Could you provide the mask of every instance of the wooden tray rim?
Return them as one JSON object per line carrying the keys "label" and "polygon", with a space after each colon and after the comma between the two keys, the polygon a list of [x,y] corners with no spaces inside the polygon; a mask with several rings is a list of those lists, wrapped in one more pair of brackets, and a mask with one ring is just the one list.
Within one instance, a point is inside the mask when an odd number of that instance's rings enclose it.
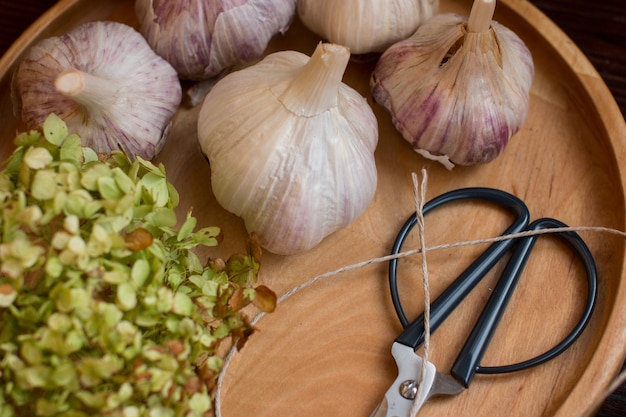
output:
{"label": "wooden tray rim", "polygon": [[[591,62],[565,33],[542,12],[527,0],[500,0],[501,6],[508,8],[534,30],[552,49],[556,57],[566,64],[574,74],[586,101],[593,103],[594,114],[588,116],[599,120],[602,131],[598,133],[609,139],[615,158],[618,162],[626,161],[626,123],[612,94]],[[618,332],[605,332],[598,344],[582,377],[574,386],[555,416],[568,417],[575,415],[589,416],[594,414],[603,402],[606,391],[621,368],[626,355],[626,309],[619,309],[619,300],[626,300],[626,274],[623,274],[621,284],[615,297],[616,302],[606,323],[606,329],[622,330]],[[14,42],[0,59],[0,72],[12,70],[27,47],[33,42],[43,36],[50,23],[79,4],[83,0],[60,0],[43,14]],[[626,167],[618,163],[619,179],[622,191],[626,191]],[[622,261],[622,271],[626,271],[626,252]],[[598,375],[597,370],[601,370],[602,381],[597,381]],[[581,401],[582,397],[594,399],[594,401]],[[615,359],[607,362],[607,356]]]}

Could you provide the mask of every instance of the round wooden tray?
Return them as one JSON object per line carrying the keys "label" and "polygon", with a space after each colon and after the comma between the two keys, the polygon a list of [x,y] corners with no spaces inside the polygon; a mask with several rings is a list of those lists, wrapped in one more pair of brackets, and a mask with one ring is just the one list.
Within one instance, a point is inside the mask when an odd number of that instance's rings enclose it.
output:
{"label": "round wooden tray", "polygon": [[[533,217],[553,216],[571,225],[604,226],[625,230],[624,188],[626,152],[626,126],[611,94],[586,58],[553,23],[525,0],[501,0],[494,18],[518,33],[532,52],[536,67],[528,120],[500,157],[488,165],[448,170],[415,154],[395,131],[385,110],[372,103],[379,121],[380,138],[376,156],[380,179],[375,199],[364,215],[347,228],[335,233],[310,252],[288,257],[264,254],[260,280],[280,294],[315,276],[348,265],[388,254],[397,230],[414,209],[411,173],[428,168],[428,198],[462,186],[489,186],[509,191],[527,201]],[[222,398],[222,416],[369,416],[397,373],[389,348],[401,329],[395,316],[387,289],[386,264],[379,263],[357,270],[336,275],[295,294],[257,324],[258,330],[225,370]],[[453,415],[458,416],[581,416],[591,414],[623,362],[626,351],[626,288],[624,240],[611,235],[585,232],[584,236],[597,261],[600,276],[599,299],[591,323],[581,338],[561,357],[534,369],[504,376],[477,376],[469,390],[455,397],[434,400],[425,406],[419,416]],[[521,360],[545,350],[570,329],[581,311],[585,288],[581,270],[570,253],[552,239],[541,239],[483,363],[493,365]],[[241,220],[219,207],[210,190],[210,170],[196,143],[197,108],[183,107],[176,116],[173,133],[158,159],[181,194],[181,213],[192,207],[201,224],[222,226],[226,240],[207,256],[224,256],[244,249],[246,233]],[[25,127],[13,117],[9,90],[11,74],[25,49],[39,39],[59,34],[89,20],[114,20],[136,25],[131,1],[62,0],[29,28],[0,60],[0,155],[3,159],[12,151],[14,134]],[[428,216],[425,233],[428,245],[499,235],[509,219],[502,213],[482,204],[464,204]],[[452,317],[432,335],[431,360],[446,372],[496,280],[495,274],[480,285]],[[441,292],[484,246],[429,253],[432,298]],[[402,261],[402,285],[408,295],[403,298],[411,314],[418,315],[424,303],[420,291],[419,256]],[[296,20],[287,34],[274,40],[268,51],[295,49],[310,54],[319,40]],[[374,63],[351,63],[343,80],[369,98],[368,81]],[[469,13],[470,0],[442,0],[441,12]]]}

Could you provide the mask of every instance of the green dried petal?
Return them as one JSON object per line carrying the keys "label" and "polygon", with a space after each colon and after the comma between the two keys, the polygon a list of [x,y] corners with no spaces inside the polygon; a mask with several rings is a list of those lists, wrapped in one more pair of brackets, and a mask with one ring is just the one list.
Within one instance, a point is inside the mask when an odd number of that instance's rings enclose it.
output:
{"label": "green dried petal", "polygon": [[94,163],[82,172],[81,181],[81,185],[86,189],[92,191],[96,191],[98,188],[98,180],[103,177],[109,177],[113,175],[112,170],[108,165],[101,163]]}
{"label": "green dried petal", "polygon": [[53,370],[52,375],[52,379],[55,383],[57,387],[63,388],[69,390],[74,390],[78,388],[78,377],[77,372],[73,364],[69,361],[59,365]]}
{"label": "green dried petal", "polygon": [[54,171],[48,170],[40,170],[35,173],[32,182],[31,189],[31,193],[34,198],[41,200],[49,200],[54,198],[57,191],[57,175]]}
{"label": "green dried petal", "polygon": [[145,328],[155,327],[157,325],[161,322],[162,318],[160,314],[152,314],[148,312],[140,312],[135,318],[135,323],[139,326]]}
{"label": "green dried petal", "polygon": [[123,317],[123,313],[117,306],[113,304],[102,303],[98,305],[105,323],[110,327],[114,327],[116,325],[121,321]]}
{"label": "green dried petal", "polygon": [[140,417],[140,411],[138,407],[134,406],[127,406],[123,408],[122,413],[122,417]]}
{"label": "green dried petal", "polygon": [[117,302],[122,310],[127,311],[134,309],[137,305],[137,294],[135,289],[132,284],[126,282],[119,285],[117,289]]}
{"label": "green dried petal", "polygon": [[69,240],[68,242],[67,249],[77,255],[83,255],[86,251],[86,244],[84,240],[79,236],[72,236]]}
{"label": "green dried petal", "polygon": [[47,219],[46,224],[54,217],[63,211],[67,201],[67,193],[63,190],[59,190],[59,192],[54,196],[52,204],[52,211],[48,212],[46,217]]}
{"label": "green dried petal", "polygon": [[20,354],[23,359],[30,365],[41,365],[43,362],[43,354],[41,350],[34,340],[23,340],[20,346]]}
{"label": "green dried petal", "polygon": [[211,409],[211,401],[210,396],[206,393],[194,393],[190,399],[188,405],[189,403],[189,408],[191,412],[197,413],[198,416],[201,416],[205,413]]}
{"label": "green dried petal", "polygon": [[9,370],[15,371],[16,374],[19,374],[22,370],[26,368],[26,365],[23,360],[16,355],[14,354],[9,354],[5,356],[3,363],[6,364],[6,368],[11,369]]}
{"label": "green dried petal", "polygon": [[124,195],[117,200],[115,200],[115,204],[109,205],[108,204],[107,208],[115,213],[120,214],[125,214],[130,218],[134,217],[134,210],[135,198],[133,194],[128,194]]}
{"label": "green dried petal", "polygon": [[95,162],[99,160],[97,153],[91,148],[85,147],[83,147],[82,150],[83,159],[85,164]]}
{"label": "green dried petal", "polygon": [[156,308],[161,312],[168,312],[172,310],[174,296],[172,291],[168,288],[162,287],[157,292],[157,299]]}
{"label": "green dried petal", "polygon": [[146,222],[157,228],[172,227],[176,226],[177,220],[176,215],[174,211],[168,208],[164,208],[160,207],[155,209],[145,217]]}
{"label": "green dried petal", "polygon": [[58,170],[60,174],[63,174],[62,179],[62,183],[68,191],[72,191],[78,189],[80,186],[80,174],[79,169],[74,163],[68,162],[61,162],[59,166]]}
{"label": "green dried petal", "polygon": [[174,410],[160,406],[154,406],[156,407],[151,407],[149,412],[148,417],[173,417],[176,415],[175,414]]}
{"label": "green dried petal", "polygon": [[104,273],[102,277],[104,282],[112,284],[118,284],[127,283],[129,276],[127,272],[123,270],[114,270],[112,271],[108,271]]}
{"label": "green dried petal", "polygon": [[150,275],[151,270],[150,264],[144,259],[138,259],[133,265],[131,272],[131,279],[136,289],[137,288],[142,287]]}
{"label": "green dried petal", "polygon": [[50,114],[45,120],[43,124],[43,132],[45,137],[47,141],[55,145],[59,146],[68,135],[68,129],[66,123],[58,116],[54,114]]}
{"label": "green dried petal", "polygon": [[112,171],[113,177],[115,180],[117,187],[125,194],[131,194],[135,192],[136,186],[135,182],[119,167],[115,167]]}
{"label": "green dried petal", "polygon": [[81,162],[84,158],[81,138],[75,134],[71,134],[64,139],[62,145],[60,149],[60,160],[69,160],[73,161],[77,163]]}
{"label": "green dried petal", "polygon": [[53,161],[53,157],[47,149],[40,147],[32,147],[28,148],[24,155],[24,163],[31,169],[35,170],[39,170],[45,168]]}
{"label": "green dried petal", "polygon": [[173,302],[172,311],[176,314],[184,316],[190,316],[194,310],[194,306],[193,302],[189,296],[180,292],[174,293],[174,298]]}
{"label": "green dried petal", "polygon": [[203,346],[207,348],[211,348],[214,346],[218,339],[208,334],[204,334],[199,338],[199,343]]}
{"label": "green dried petal", "polygon": [[72,236],[73,235],[71,235],[65,231],[59,231],[54,234],[52,238],[51,245],[54,249],[61,250],[68,246],[67,245]]}
{"label": "green dried petal", "polygon": [[103,205],[100,201],[89,201],[84,207],[83,212],[84,218],[88,219],[93,218],[96,214],[98,212],[102,209]]}
{"label": "green dried petal", "polygon": [[57,309],[61,312],[67,313],[73,310],[74,300],[69,289],[61,284],[59,284],[53,288],[50,292],[50,299],[54,302]]}
{"label": "green dried petal", "polygon": [[30,146],[40,141],[42,135],[40,131],[34,130],[30,130],[32,131],[19,133],[14,140],[14,144],[18,147],[25,147]]}
{"label": "green dried petal", "polygon": [[48,367],[43,365],[38,365],[25,368],[16,374],[16,381],[19,387],[23,389],[45,388],[51,385],[52,370]]}
{"label": "green dried petal", "polygon": [[189,237],[193,231],[197,224],[197,219],[191,216],[191,212],[188,212],[186,219],[179,231],[177,237],[177,241],[181,241]]}
{"label": "green dried petal", "polygon": [[141,179],[140,184],[150,197],[152,202],[158,207],[166,207],[169,200],[169,190],[166,179],[161,175],[156,174],[152,172],[149,172]]}
{"label": "green dried petal", "polygon": [[69,354],[74,353],[80,351],[83,347],[85,343],[85,339],[81,333],[75,330],[70,330],[65,336],[64,347],[65,345],[65,354]]}
{"label": "green dried petal", "polygon": [[47,324],[50,329],[61,333],[65,333],[72,328],[72,321],[70,317],[66,314],[60,313],[53,313],[48,317]]}
{"label": "green dried petal", "polygon": [[56,301],[57,308],[63,312],[68,312],[73,311],[76,316],[82,320],[88,320],[93,316],[94,312],[92,305],[93,303],[91,295],[84,289],[80,288],[73,288],[70,290],[60,285],[58,286],[60,294]]}
{"label": "green dried petal", "polygon": [[163,390],[171,380],[173,376],[171,372],[162,370],[158,368],[154,367],[149,369],[150,377],[150,390],[153,392],[159,392]]}
{"label": "green dried petal", "polygon": [[217,356],[213,356],[208,358],[206,363],[209,369],[210,369],[216,373],[218,373],[222,370],[223,364],[223,359]]}
{"label": "green dried petal", "polygon": [[85,211],[86,205],[94,200],[87,190],[79,189],[70,192],[67,196],[66,202],[64,208],[67,213],[71,215],[75,215],[80,218],[86,218]]}
{"label": "green dried petal", "polygon": [[101,195],[105,199],[109,199],[114,200],[118,199],[123,195],[122,191],[118,188],[117,184],[114,178],[110,177],[100,177],[97,182],[99,187],[97,188]]}
{"label": "green dried petal", "polygon": [[42,328],[39,332],[40,341],[39,342],[39,346],[43,349],[50,351],[57,354],[61,354],[61,355],[65,353],[64,343],[64,339],[63,335],[59,332],[52,330],[48,328]]}
{"label": "green dried petal", "polygon": [[77,259],[77,254],[67,249],[64,249],[59,253],[58,257],[62,264],[66,266],[72,266],[76,263]]}
{"label": "green dried petal", "polygon": [[61,263],[59,259],[55,257],[52,257],[47,259],[45,266],[45,273],[51,277],[56,278],[60,277],[63,272],[64,268],[63,264]]}
{"label": "green dried petal", "polygon": [[75,393],[74,395],[85,405],[93,409],[99,410],[104,408],[106,406],[106,402],[107,392],[99,392],[93,393],[89,391],[83,390]]}

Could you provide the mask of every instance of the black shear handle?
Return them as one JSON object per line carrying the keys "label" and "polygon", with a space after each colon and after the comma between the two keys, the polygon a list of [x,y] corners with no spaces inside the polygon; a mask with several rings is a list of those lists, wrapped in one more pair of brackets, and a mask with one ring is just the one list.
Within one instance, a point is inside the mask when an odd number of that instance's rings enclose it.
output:
{"label": "black shear handle", "polygon": [[[490,374],[507,373],[526,369],[543,363],[557,356],[567,349],[580,335],[589,321],[593,311],[597,294],[597,274],[595,262],[591,253],[586,244],[578,234],[571,232],[560,232],[556,234],[566,242],[578,255],[582,261],[586,270],[588,288],[586,305],[580,320],[568,336],[551,349],[534,358],[511,365],[490,367],[483,367],[479,364],[484,354],[508,303],[539,235],[535,235],[519,239],[514,248],[510,259],[490,298],[451,370],[451,374],[467,387],[476,373]],[[551,228],[567,227],[563,222],[549,218],[544,218],[535,221],[529,226],[529,230],[537,230]]]}
{"label": "black shear handle", "polygon": [[[433,333],[459,304],[514,245],[514,240],[503,240],[492,244],[464,271],[455,280],[431,305],[430,329]],[[515,215],[515,219],[503,235],[516,233],[526,229],[529,224],[530,214],[525,203],[518,198],[506,192],[489,188],[476,187],[456,190],[443,194],[426,203],[423,209],[424,215],[448,203],[469,200],[475,200],[494,203],[498,206],[506,209]],[[391,259],[389,266],[389,281],[392,300],[396,312],[404,330],[395,340],[400,343],[415,349],[425,341],[424,313],[411,322],[407,317],[401,303],[397,279],[398,259]],[[418,221],[414,213],[403,226],[397,237],[392,250],[392,254],[399,254],[407,236]]]}

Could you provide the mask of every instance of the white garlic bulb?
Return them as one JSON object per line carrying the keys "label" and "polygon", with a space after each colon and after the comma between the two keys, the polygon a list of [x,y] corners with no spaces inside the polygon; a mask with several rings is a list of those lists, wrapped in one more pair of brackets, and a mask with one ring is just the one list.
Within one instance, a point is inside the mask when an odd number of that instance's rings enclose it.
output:
{"label": "white garlic bulb", "polygon": [[372,75],[371,83],[374,100],[390,112],[395,126],[406,140],[422,155],[440,162],[450,169],[456,164],[469,165],[489,162],[501,153],[510,139],[521,127],[527,116],[529,105],[529,93],[534,73],[534,66],[531,54],[522,40],[512,31],[492,19],[496,0],[476,0],[469,18],[455,14],[440,14],[425,22],[411,38],[394,44],[380,58]]}
{"label": "white garlic bulb", "polygon": [[198,118],[198,134],[201,147],[210,164],[212,189],[218,202],[226,209],[243,218],[248,231],[257,233],[265,250],[279,254],[290,254],[305,251],[315,246],[327,235],[349,224],[365,211],[374,196],[377,180],[374,152],[378,141],[377,121],[365,98],[341,81],[350,57],[347,47],[320,43],[311,57],[296,51],[282,51],[269,55],[253,66],[230,74],[216,83],[203,102]]}
{"label": "white garlic bulb", "polygon": [[71,131],[81,136],[84,145],[104,154],[121,149],[130,157],[140,156],[146,159],[152,159],[164,145],[172,118],[181,101],[181,85],[175,70],[169,63],[154,53],[141,34],[129,26],[115,22],[95,22],[82,25],[62,36],[45,39],[29,49],[19,64],[13,78],[13,95],[16,113],[31,128],[41,127],[50,113],[55,113],[65,121]]}
{"label": "white garlic bulb", "polygon": [[296,0],[181,0],[173,1],[151,0],[136,0],[135,7],[136,15],[140,22],[140,30],[157,53],[163,57],[174,66],[182,79],[201,80],[209,78],[234,65],[253,61],[261,56],[272,37],[279,33],[284,34],[288,28],[295,14]]}
{"label": "white garlic bulb", "polygon": [[382,52],[393,43],[406,38],[415,32],[420,24],[438,12],[439,6],[439,0],[298,0],[297,12],[300,19],[308,29],[327,40],[331,42],[347,46],[353,54],[362,54],[374,52]]}

